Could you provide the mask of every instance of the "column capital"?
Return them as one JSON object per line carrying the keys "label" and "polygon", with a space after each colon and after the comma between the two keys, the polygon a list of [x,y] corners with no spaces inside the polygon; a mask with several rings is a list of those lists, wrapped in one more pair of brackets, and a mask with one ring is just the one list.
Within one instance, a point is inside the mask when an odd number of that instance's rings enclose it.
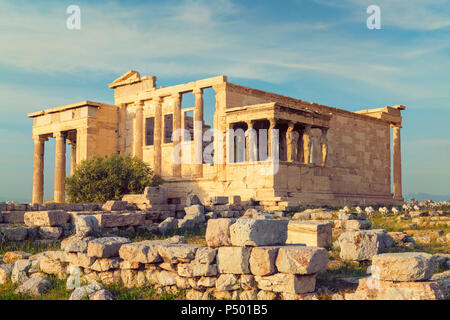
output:
{"label": "column capital", "polygon": [[155,96],[151,98],[153,99],[152,100],[157,103],[160,104],[162,102],[163,98],[162,96]]}
{"label": "column capital", "polygon": [[144,105],[144,100],[137,100],[135,103],[135,105],[143,107]]}
{"label": "column capital", "polygon": [[203,88],[194,88],[192,92],[193,92],[194,96],[195,95],[203,94]]}
{"label": "column capital", "polygon": [[294,129],[295,123],[293,121],[289,121],[288,124],[288,129],[289,127],[292,131]]}
{"label": "column capital", "polygon": [[171,97],[176,99],[179,98],[177,99],[181,98],[182,94],[181,92],[176,92],[174,93],[173,94],[172,92]]}
{"label": "column capital", "polygon": [[390,125],[392,128],[396,128],[401,129],[402,127],[402,125],[400,124],[395,123],[391,123]]}
{"label": "column capital", "polygon": [[53,135],[55,138],[66,138],[67,134],[64,132],[54,132]]}
{"label": "column capital", "polygon": [[36,142],[42,142],[42,143],[47,141],[49,139],[40,135],[36,135],[38,136],[32,136],[32,139]]}
{"label": "column capital", "polygon": [[276,119],[268,119],[268,120],[270,124],[269,130],[270,129],[274,129],[274,128],[276,125]]}

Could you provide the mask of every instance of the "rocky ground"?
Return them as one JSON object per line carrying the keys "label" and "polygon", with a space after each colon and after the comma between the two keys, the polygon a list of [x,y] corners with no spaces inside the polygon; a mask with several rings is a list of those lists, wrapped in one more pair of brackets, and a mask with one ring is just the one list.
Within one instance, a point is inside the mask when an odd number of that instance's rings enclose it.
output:
{"label": "rocky ground", "polygon": [[[326,268],[316,274],[316,291],[312,294],[293,297],[318,300],[383,299],[449,299],[450,259],[450,204],[446,202],[436,203],[426,201],[421,203],[413,202],[407,203],[401,208],[350,207],[340,208],[302,208],[305,210],[265,211],[260,208],[248,208],[240,219],[280,219],[292,222],[312,221],[329,222],[332,226],[331,240],[327,247],[329,260]],[[20,261],[32,260],[33,256],[41,252],[53,252],[62,248],[60,240],[52,241],[6,241],[5,236],[0,246],[0,299],[79,299],[88,298],[94,300],[123,299],[193,299],[192,291],[173,287],[169,289],[152,285],[137,287],[103,283],[86,285],[77,289],[67,288],[66,276],[42,274],[37,273],[27,281],[12,281],[12,277],[20,277]],[[146,229],[135,230],[131,235],[126,229],[117,230],[116,236],[127,236],[131,242],[141,242],[147,240],[169,239],[175,236],[183,236],[175,240],[193,244],[206,245],[204,220],[216,218],[215,212],[205,212],[196,205],[186,208],[187,216],[193,216],[197,222],[193,228],[175,228],[174,218],[160,222],[159,227],[163,234]],[[372,291],[369,275],[374,273],[373,269],[378,273],[377,292]],[[280,298],[276,295],[264,298]],[[225,295],[216,298],[231,298]],[[33,268],[32,263],[24,263]]]}

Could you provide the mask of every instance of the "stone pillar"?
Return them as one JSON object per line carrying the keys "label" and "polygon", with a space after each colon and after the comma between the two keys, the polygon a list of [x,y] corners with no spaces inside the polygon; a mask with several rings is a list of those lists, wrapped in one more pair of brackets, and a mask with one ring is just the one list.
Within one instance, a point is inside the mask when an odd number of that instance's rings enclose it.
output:
{"label": "stone pillar", "polygon": [[311,164],[312,162],[312,146],[311,131],[311,127],[310,125],[306,125],[303,134],[303,143],[304,153],[303,151],[304,159],[304,163],[307,164]]}
{"label": "stone pillar", "polygon": [[203,89],[199,88],[192,91],[195,96],[194,121],[194,177],[202,177],[203,175],[203,140]]}
{"label": "stone pillar", "polygon": [[[273,130],[274,130],[276,125],[276,121],[273,119],[269,119],[270,125],[268,131],[268,159],[274,160],[274,153],[275,149],[273,148],[277,147],[273,145],[274,142],[272,141],[273,135]],[[279,141],[278,142],[279,144]],[[279,151],[279,148],[278,149]]]}
{"label": "stone pillar", "polygon": [[70,140],[71,147],[71,151],[70,168],[70,173],[71,177],[74,173],[76,168],[77,159],[76,155],[77,151],[77,148],[76,141],[72,140],[71,142]]}
{"label": "stone pillar", "polygon": [[254,162],[258,160],[258,149],[257,134],[253,126],[253,121],[248,121],[246,122],[248,127],[246,133],[246,158],[248,162]]}
{"label": "stone pillar", "polygon": [[36,203],[41,204],[43,203],[43,196],[44,174],[44,148],[46,139],[39,136],[33,137],[34,143],[34,151],[33,174],[33,186],[32,199],[32,203]]}
{"label": "stone pillar", "polygon": [[289,162],[293,162],[297,161],[299,133],[298,132],[294,130],[294,124],[295,123],[291,122],[288,124],[288,128],[286,132],[286,136],[287,156],[287,161]]}
{"label": "stone pillar", "polygon": [[134,143],[134,156],[135,156],[142,160],[143,158],[143,111],[144,101],[140,100],[141,101],[136,102],[137,107],[136,111],[135,122]]}
{"label": "stone pillar", "polygon": [[[173,148],[174,152],[179,152],[178,154],[174,154],[174,161],[172,166],[173,176],[180,178],[182,175],[182,166],[181,162],[182,158],[182,152],[179,144],[181,143],[182,136],[181,131],[180,134],[176,133],[175,138],[177,138],[173,140]],[[174,133],[182,129],[181,118],[181,93],[176,93],[172,95],[174,103],[173,106],[173,131]],[[179,161],[179,163],[176,162]]]}
{"label": "stone pillar", "polygon": [[55,163],[55,171],[54,194],[54,202],[61,203],[65,202],[65,170],[66,160],[65,156],[66,150],[66,137],[64,133],[60,132],[54,134],[56,140]]}
{"label": "stone pillar", "polygon": [[154,167],[153,169],[155,174],[161,175],[161,150],[162,128],[162,98],[158,96],[154,98],[155,115],[154,136]]}
{"label": "stone pillar", "polygon": [[126,128],[126,109],[127,105],[125,104],[120,104],[119,107],[119,137],[118,141],[119,147],[119,152],[121,155],[125,154],[125,150],[126,140],[125,141],[126,132],[125,134]]}
{"label": "stone pillar", "polygon": [[401,126],[395,125],[393,127],[393,180],[394,178],[393,185],[393,195],[394,199],[403,200],[402,191],[402,184],[401,161],[401,143],[400,132]]}
{"label": "stone pillar", "polygon": [[328,140],[327,136],[328,128],[322,128],[321,131],[320,142],[321,160],[321,164],[322,166],[326,166],[328,154]]}

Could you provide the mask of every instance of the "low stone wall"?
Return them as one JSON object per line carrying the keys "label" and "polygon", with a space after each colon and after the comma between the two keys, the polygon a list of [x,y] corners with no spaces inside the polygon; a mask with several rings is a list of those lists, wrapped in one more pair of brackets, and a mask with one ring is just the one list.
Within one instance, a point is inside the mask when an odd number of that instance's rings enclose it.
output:
{"label": "low stone wall", "polygon": [[51,274],[64,279],[71,273],[73,277],[79,274],[82,282],[121,283],[127,287],[139,287],[149,284],[169,290],[178,289],[186,289],[187,299],[316,299],[315,286],[317,273],[325,269],[328,262],[328,251],[324,248],[300,245],[286,245],[288,220],[227,219],[221,218],[209,220],[206,232],[207,246],[203,246],[185,243],[184,238],[178,236],[165,240],[150,240],[132,243],[129,239],[121,237],[108,237],[96,238],[74,235],[63,240],[61,244],[61,251],[48,251],[32,256],[18,256],[16,261],[8,260],[9,265],[3,265],[2,270],[10,269],[10,277],[13,282],[22,283],[34,276]]}

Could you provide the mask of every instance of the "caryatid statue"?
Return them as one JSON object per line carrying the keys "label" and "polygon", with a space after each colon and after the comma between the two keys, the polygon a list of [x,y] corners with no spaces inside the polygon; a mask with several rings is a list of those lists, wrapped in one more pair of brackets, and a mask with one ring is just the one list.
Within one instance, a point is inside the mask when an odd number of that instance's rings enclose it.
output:
{"label": "caryatid statue", "polygon": [[306,125],[303,134],[303,138],[304,158],[304,163],[307,164],[311,164],[312,162],[312,146],[311,131],[311,127],[310,125]]}
{"label": "caryatid statue", "polygon": [[296,161],[297,161],[298,153],[298,146],[299,134],[298,132],[294,130],[294,124],[290,123],[287,130],[286,135],[286,141],[288,148],[287,160],[291,162]]}
{"label": "caryatid statue", "polygon": [[328,143],[327,134],[328,128],[322,128],[322,132],[319,141],[321,149],[321,162],[322,166],[324,166],[326,165],[328,149]]}

